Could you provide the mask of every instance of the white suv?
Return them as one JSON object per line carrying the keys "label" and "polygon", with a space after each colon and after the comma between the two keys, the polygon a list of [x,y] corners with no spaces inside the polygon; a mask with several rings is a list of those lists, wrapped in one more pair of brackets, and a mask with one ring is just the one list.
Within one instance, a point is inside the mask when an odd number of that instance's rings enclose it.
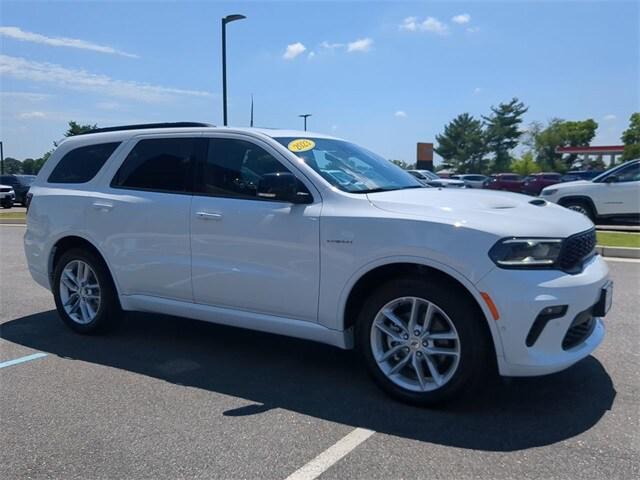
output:
{"label": "white suv", "polygon": [[593,221],[603,218],[624,218],[637,220],[640,216],[640,160],[632,160],[624,163],[603,173],[591,180],[582,180],[556,184],[543,189],[541,195],[545,200],[549,200],[586,215]]}
{"label": "white suv", "polygon": [[376,382],[392,396],[417,404],[432,404],[443,401],[477,383],[494,366],[505,376],[541,375],[562,370],[590,354],[604,338],[603,317],[610,306],[612,290],[606,263],[594,252],[595,236],[592,223],[584,216],[539,199],[503,192],[423,188],[415,178],[390,162],[350,142],[307,132],[164,125],[153,128],[120,127],[68,138],[55,151],[33,184],[24,243],[31,275],[40,284],[52,290],[61,319],[78,333],[95,333],[111,325],[125,311],[156,312],[287,335],[358,350]]}

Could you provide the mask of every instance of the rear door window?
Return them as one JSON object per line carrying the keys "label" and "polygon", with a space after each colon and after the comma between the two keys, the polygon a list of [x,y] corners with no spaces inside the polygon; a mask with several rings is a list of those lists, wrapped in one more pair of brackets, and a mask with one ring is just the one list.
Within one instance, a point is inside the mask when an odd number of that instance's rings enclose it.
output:
{"label": "rear door window", "polygon": [[77,148],[70,151],[65,154],[52,171],[48,179],[48,183],[85,183],[94,178],[97,173],[120,144],[120,142],[112,142],[85,146]]}
{"label": "rear door window", "polygon": [[192,193],[192,171],[195,157],[207,147],[204,140],[200,138],[193,138],[177,137],[175,138],[165,138],[143,139],[136,144],[122,164],[111,183],[112,188],[119,188],[165,192],[182,193]]}

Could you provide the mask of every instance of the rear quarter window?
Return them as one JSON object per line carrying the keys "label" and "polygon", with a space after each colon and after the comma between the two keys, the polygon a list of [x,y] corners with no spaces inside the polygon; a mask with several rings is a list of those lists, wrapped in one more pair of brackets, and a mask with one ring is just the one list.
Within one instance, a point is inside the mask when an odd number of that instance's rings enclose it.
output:
{"label": "rear quarter window", "polygon": [[48,179],[48,183],[85,183],[94,178],[97,173],[120,144],[120,142],[111,142],[80,147],[67,152],[60,160],[51,173]]}

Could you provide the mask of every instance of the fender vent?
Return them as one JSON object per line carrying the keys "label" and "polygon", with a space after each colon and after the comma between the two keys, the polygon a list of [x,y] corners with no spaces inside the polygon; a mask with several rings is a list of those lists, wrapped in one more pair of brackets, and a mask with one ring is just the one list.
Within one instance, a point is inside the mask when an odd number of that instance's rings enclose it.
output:
{"label": "fender vent", "polygon": [[529,202],[531,204],[537,206],[543,206],[547,205],[547,201],[537,198],[539,199],[534,199]]}

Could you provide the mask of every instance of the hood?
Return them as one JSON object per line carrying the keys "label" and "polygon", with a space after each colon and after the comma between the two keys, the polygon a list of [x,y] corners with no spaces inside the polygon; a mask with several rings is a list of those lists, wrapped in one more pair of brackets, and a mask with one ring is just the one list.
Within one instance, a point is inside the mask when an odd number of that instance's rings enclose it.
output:
{"label": "hood", "polygon": [[593,224],[583,215],[539,198],[507,192],[475,189],[452,189],[418,188],[368,194],[369,200],[373,206],[385,211],[442,223],[448,223],[458,227],[465,227],[491,233],[501,237],[516,236],[564,237],[593,228]]}
{"label": "hood", "polygon": [[570,188],[576,186],[580,186],[590,184],[594,183],[593,182],[589,180],[575,180],[577,181],[564,182],[560,182],[544,188],[548,188],[553,189],[560,188]]}

